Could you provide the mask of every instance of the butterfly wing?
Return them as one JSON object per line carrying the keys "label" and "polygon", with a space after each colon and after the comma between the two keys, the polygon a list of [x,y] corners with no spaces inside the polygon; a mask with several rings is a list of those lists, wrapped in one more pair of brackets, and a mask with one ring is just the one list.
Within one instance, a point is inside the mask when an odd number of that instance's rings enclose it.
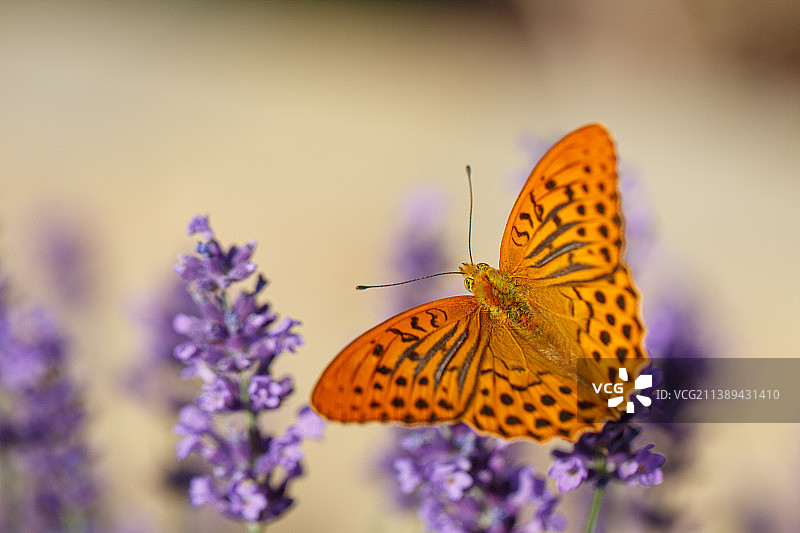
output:
{"label": "butterfly wing", "polygon": [[474,396],[481,359],[485,354],[490,333],[473,296],[457,296],[442,299],[410,309],[369,330],[349,344],[324,371],[312,393],[312,405],[316,411],[327,418],[344,422],[397,421],[409,424],[456,420],[461,417]]}
{"label": "butterfly wing", "polygon": [[[639,297],[629,269],[622,260],[624,241],[623,223],[617,186],[616,156],[613,142],[607,131],[600,125],[588,125],[568,135],[553,146],[532,171],[509,216],[500,250],[500,269],[510,275],[519,288],[528,292],[530,300],[556,320],[563,336],[578,344],[577,353],[585,358],[577,372],[580,383],[617,382],[620,369],[625,368],[632,378],[648,359],[641,348],[644,329],[638,316]],[[618,418],[620,413],[608,408],[601,419]],[[633,387],[632,381],[623,384],[625,397]]]}
{"label": "butterfly wing", "polygon": [[540,358],[530,356],[531,353],[541,353],[541,346],[536,345],[537,339],[523,334],[520,330],[501,321],[496,321],[490,324],[488,343],[478,371],[478,381],[474,398],[464,414],[464,421],[480,431],[505,438],[525,437],[544,442],[554,437],[575,441],[582,432],[589,429],[599,429],[603,421],[619,415],[608,408],[605,396],[597,395],[589,385],[579,383],[575,373],[571,376],[553,372]]}
{"label": "butterfly wing", "polygon": [[411,424],[464,421],[479,431],[506,438],[529,437],[543,442],[554,436],[574,438],[580,430],[597,425],[605,409],[600,403],[583,402],[579,411],[577,390],[574,384],[568,387],[563,379],[525,356],[527,340],[516,331],[491,318],[490,313],[480,307],[473,296],[456,296],[422,305],[393,317],[357,338],[340,353],[323,373],[312,394],[312,405],[317,412],[329,419],[345,422],[394,421]]}
{"label": "butterfly wing", "polygon": [[[645,331],[638,314],[639,296],[628,267],[621,263],[613,274],[598,280],[582,283],[538,288],[533,300],[557,322],[563,336],[576,344],[579,359],[574,362],[577,382],[585,384],[621,383],[623,390],[622,396],[627,398],[633,388],[633,380],[648,360],[642,342]],[[606,411],[601,420],[617,419],[621,413],[615,408]],[[585,389],[579,400],[593,397],[592,392]],[[629,378],[626,382],[621,381],[620,372],[624,367]]]}
{"label": "butterfly wing", "polygon": [[613,272],[620,262],[622,249],[622,223],[617,187],[616,157],[613,142],[605,129],[598,125],[588,125],[571,133],[552,147],[535,167],[524,186],[510,214],[502,238],[499,269],[512,275],[530,278],[530,283],[541,286],[583,282],[598,279]]}

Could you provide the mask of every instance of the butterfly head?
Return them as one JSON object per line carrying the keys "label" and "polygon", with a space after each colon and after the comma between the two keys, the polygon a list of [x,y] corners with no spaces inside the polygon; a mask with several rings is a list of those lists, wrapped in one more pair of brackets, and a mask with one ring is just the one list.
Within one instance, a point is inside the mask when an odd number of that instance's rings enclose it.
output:
{"label": "butterfly head", "polygon": [[465,276],[464,280],[464,284],[467,290],[474,293],[476,278],[479,284],[491,268],[488,264],[484,263],[472,264],[474,263],[463,263],[459,268],[460,272]]}

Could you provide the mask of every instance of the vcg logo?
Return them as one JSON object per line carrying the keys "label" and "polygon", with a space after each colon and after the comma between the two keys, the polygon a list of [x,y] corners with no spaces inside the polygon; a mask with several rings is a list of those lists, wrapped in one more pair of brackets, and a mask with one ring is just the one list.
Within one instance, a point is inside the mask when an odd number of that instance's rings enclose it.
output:
{"label": "vcg logo", "polygon": [[[610,398],[608,401],[608,407],[618,407],[624,400],[622,395],[623,391],[623,383],[607,383],[597,384],[593,383],[592,385],[595,392],[598,393],[602,390],[608,395],[616,394],[616,396]],[[652,387],[652,375],[641,375],[634,381],[634,389],[637,391],[646,389]],[[643,406],[647,407],[651,405],[651,398],[636,394],[635,397]],[[619,369],[619,377],[624,383],[629,380],[626,368]],[[626,402],[626,413],[634,413],[634,404],[631,400]]]}

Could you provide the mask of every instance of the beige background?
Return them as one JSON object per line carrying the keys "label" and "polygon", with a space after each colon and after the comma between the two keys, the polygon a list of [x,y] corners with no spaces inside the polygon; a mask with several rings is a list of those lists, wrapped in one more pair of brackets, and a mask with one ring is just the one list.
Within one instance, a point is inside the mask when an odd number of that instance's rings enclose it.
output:
{"label": "beige background", "polygon": [[[800,63],[799,10],[790,2],[696,2],[422,3],[171,2],[0,3],[0,260],[19,294],[48,299],[31,266],[29,228],[43,209],[59,209],[91,229],[98,297],[91,308],[64,313],[75,339],[76,371],[86,387],[92,424],[91,439],[107,482],[106,499],[120,519],[133,517],[162,531],[179,530],[184,520],[177,500],[164,498],[158,489],[158,469],[168,462],[174,440],[170,424],[125,395],[119,377],[141,351],[141,328],[130,321],[130,306],[169,279],[173,258],[193,245],[183,230],[194,213],[208,213],[222,242],[259,241],[256,259],[272,283],[266,294],[278,311],[302,319],[306,346],[278,368],[296,375],[295,407],[307,397],[319,372],[346,342],[384,316],[389,292],[355,293],[353,284],[393,280],[386,267],[399,200],[412,185],[429,184],[448,198],[447,233],[455,257],[466,257],[466,197],[462,166],[472,164],[476,200],[473,241],[474,258],[496,264],[501,231],[515,195],[510,176],[533,163],[519,144],[523,134],[550,139],[588,122],[600,121],[612,128],[623,163],[640,176],[655,217],[671,283],[695,290],[709,320],[704,326],[723,356],[797,356],[800,251],[797,234]],[[759,509],[787,525],[796,518],[798,425],[717,425],[700,428],[691,472],[652,490],[654,497],[682,505],[684,519],[704,531],[742,531],[742,514]],[[307,444],[309,476],[295,485],[299,505],[271,531],[390,532],[420,531],[413,517],[386,514],[385,494],[369,476],[367,458],[386,438],[385,428],[331,426],[323,444]],[[580,527],[586,509],[578,506],[570,518],[573,531]],[[534,462],[546,469],[547,453],[534,448]]]}

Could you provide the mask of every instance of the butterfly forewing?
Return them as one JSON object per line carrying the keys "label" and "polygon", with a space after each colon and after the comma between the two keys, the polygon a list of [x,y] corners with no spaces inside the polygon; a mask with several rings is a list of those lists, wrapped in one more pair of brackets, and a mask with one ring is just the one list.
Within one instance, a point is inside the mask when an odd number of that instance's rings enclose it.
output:
{"label": "butterfly forewing", "polygon": [[[578,383],[617,383],[620,369],[625,367],[631,380],[623,385],[625,396],[633,387],[632,379],[647,360],[642,348],[644,329],[639,319],[639,297],[629,270],[622,258],[624,243],[623,224],[618,193],[616,158],[613,142],[603,126],[589,125],[570,134],[553,146],[531,173],[510,214],[501,246],[500,265],[523,290],[528,290],[532,301],[556,320],[567,337],[577,342],[583,364],[575,365]],[[602,420],[619,418],[619,411],[607,408]]]}
{"label": "butterfly forewing", "polygon": [[327,368],[317,384],[312,396],[312,405],[321,414],[331,419],[347,422],[383,421],[390,420],[412,424],[454,420],[461,416],[474,395],[479,366],[488,340],[488,329],[481,326],[479,306],[473,296],[455,296],[422,305],[393,317],[362,335],[345,348]]}
{"label": "butterfly forewing", "polygon": [[553,146],[532,171],[510,214],[501,245],[500,270],[513,275],[530,278],[530,282],[537,285],[553,285],[589,281],[612,273],[620,261],[622,248],[622,226],[617,189],[616,159],[613,142],[604,128],[598,125],[589,125],[572,133]]}

